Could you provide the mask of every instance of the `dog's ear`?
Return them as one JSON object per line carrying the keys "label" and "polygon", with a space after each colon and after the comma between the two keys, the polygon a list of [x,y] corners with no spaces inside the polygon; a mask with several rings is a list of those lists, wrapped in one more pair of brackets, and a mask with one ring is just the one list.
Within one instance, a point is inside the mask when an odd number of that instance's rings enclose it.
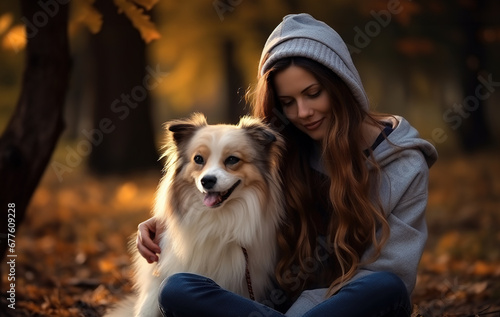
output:
{"label": "dog's ear", "polygon": [[270,145],[278,140],[278,138],[281,138],[278,133],[266,125],[260,120],[254,117],[245,116],[240,119],[239,126],[247,131],[258,144],[263,146],[267,148]]}
{"label": "dog's ear", "polygon": [[199,128],[207,125],[206,119],[204,115],[198,113],[194,113],[190,118],[182,120],[175,120],[171,121],[166,125],[167,129],[171,132],[172,138],[175,142],[178,145],[184,141],[190,138]]}

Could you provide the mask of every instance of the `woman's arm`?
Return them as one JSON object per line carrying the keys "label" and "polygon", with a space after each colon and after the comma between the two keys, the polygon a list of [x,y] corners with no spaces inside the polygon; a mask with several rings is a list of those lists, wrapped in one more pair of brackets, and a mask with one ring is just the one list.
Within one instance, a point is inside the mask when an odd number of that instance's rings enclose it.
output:
{"label": "woman's arm", "polygon": [[[384,208],[390,228],[390,236],[383,248],[379,257],[373,262],[363,265],[353,280],[377,271],[386,271],[391,272],[399,276],[405,284],[410,295],[413,290],[416,280],[418,266],[427,238],[427,226],[425,216],[428,194],[428,178],[429,172],[427,164],[420,152],[409,149],[408,153],[392,163],[383,170],[380,195],[383,208]],[[374,249],[367,249],[361,261],[368,259]],[[414,165],[411,173],[406,167],[409,161]]]}

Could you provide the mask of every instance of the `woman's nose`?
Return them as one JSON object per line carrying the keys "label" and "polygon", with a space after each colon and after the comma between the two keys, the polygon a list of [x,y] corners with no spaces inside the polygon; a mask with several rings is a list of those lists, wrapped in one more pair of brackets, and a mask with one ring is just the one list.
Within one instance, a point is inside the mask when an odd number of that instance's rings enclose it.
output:
{"label": "woman's nose", "polygon": [[297,108],[298,106],[297,112],[297,116],[300,118],[305,118],[311,116],[313,112],[311,107],[308,106],[306,102],[303,101],[305,100],[297,100]]}

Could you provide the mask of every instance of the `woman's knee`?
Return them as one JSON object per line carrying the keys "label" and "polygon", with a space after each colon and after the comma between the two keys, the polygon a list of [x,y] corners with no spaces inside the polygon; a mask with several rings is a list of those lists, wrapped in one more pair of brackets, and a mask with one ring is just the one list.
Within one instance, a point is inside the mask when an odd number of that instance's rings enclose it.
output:
{"label": "woman's knee", "polygon": [[202,281],[203,279],[206,280],[206,278],[201,276],[189,273],[177,273],[167,278],[161,283],[159,291],[159,296],[158,300],[161,308],[165,310],[170,310],[172,304],[179,304],[185,301],[189,301],[189,297],[192,293],[191,290],[193,283]]}
{"label": "woman's knee", "polygon": [[391,299],[387,303],[387,309],[382,316],[410,316],[411,310],[411,305],[410,298],[407,291],[406,286],[400,277],[395,274],[388,272],[378,272],[372,274],[372,281],[373,293],[382,294],[386,300]]}
{"label": "woman's knee", "polygon": [[376,287],[378,291],[382,291],[387,292],[394,294],[399,294],[408,296],[406,286],[400,277],[393,273],[389,272],[377,272],[369,275],[368,278],[372,279],[372,284]]}
{"label": "woman's knee", "polygon": [[394,301],[409,305],[409,297],[406,286],[400,277],[393,273],[389,272],[374,272],[357,280],[346,286],[346,290],[353,292],[362,292],[366,298],[380,298],[378,299],[390,298]]}
{"label": "woman's knee", "polygon": [[374,272],[353,282],[345,287],[349,294],[357,294],[376,309],[379,316],[410,316],[411,308],[410,298],[405,285],[401,278],[394,274],[389,272]]}

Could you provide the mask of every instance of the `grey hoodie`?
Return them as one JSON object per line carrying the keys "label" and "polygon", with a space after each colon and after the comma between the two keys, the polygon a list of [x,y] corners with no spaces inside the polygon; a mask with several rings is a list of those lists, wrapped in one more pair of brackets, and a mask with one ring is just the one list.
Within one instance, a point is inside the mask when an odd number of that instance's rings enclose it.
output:
{"label": "grey hoodie", "polygon": [[[396,127],[388,137],[389,143],[386,139],[376,147],[373,152],[374,157],[381,167],[380,199],[388,222],[390,226],[390,236],[379,257],[373,262],[362,266],[350,282],[375,272],[387,271],[396,274],[404,281],[409,295],[413,291],[416,281],[417,269],[427,238],[427,229],[425,216],[428,194],[428,182],[429,168],[437,160],[437,153],[434,147],[428,142],[420,138],[418,132],[403,117],[395,116],[398,122]],[[327,288],[304,291],[285,316],[301,316],[310,309],[326,299]],[[372,254],[373,249],[368,249],[362,257],[362,261]]]}

